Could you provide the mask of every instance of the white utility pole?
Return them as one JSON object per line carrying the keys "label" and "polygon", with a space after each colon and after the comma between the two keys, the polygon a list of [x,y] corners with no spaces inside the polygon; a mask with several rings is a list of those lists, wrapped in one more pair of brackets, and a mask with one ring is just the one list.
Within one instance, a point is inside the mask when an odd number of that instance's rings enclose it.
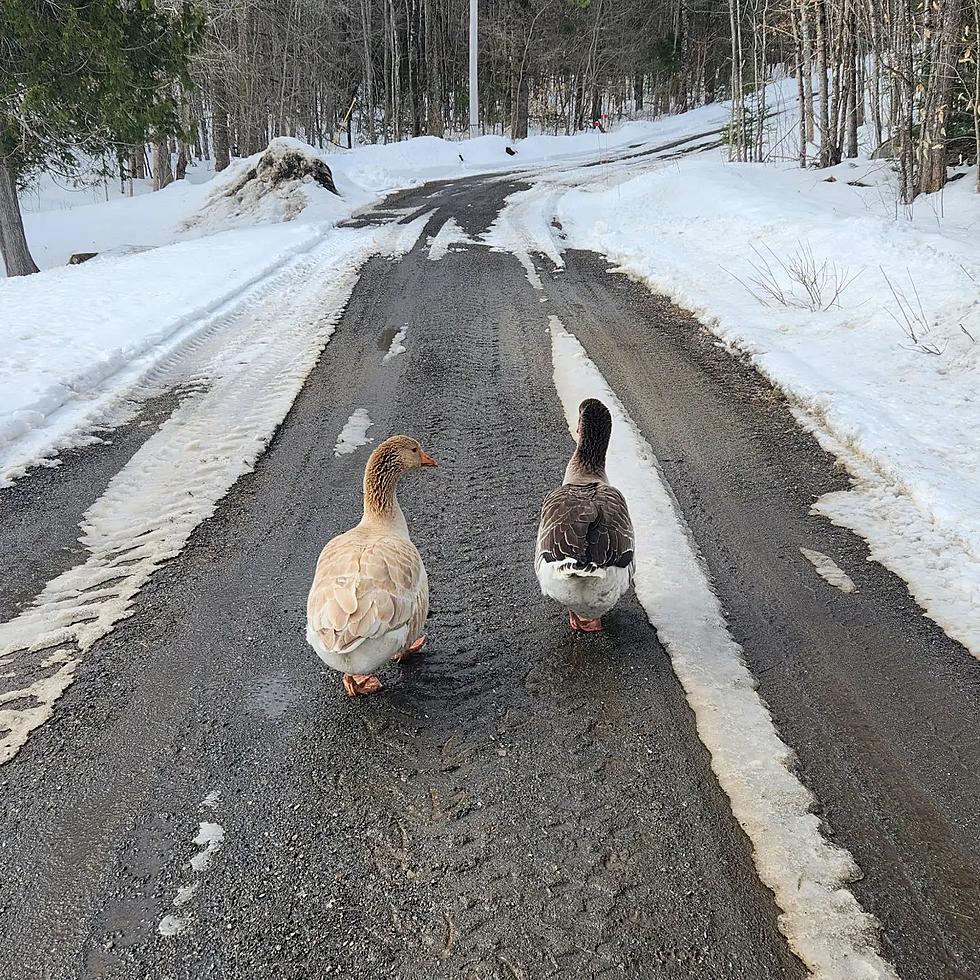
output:
{"label": "white utility pole", "polygon": [[469,39],[469,133],[470,137],[478,136],[479,120],[479,102],[477,65],[478,61],[478,0],[470,0]]}

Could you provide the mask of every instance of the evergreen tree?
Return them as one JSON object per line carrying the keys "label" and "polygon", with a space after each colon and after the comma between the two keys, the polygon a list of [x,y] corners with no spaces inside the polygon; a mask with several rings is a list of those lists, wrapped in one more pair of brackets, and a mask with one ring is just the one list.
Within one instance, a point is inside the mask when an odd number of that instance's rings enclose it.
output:
{"label": "evergreen tree", "polygon": [[78,154],[118,153],[149,140],[182,133],[178,86],[189,87],[188,64],[203,34],[203,15],[188,2],[165,8],[152,0],[61,0],[56,4],[41,0],[4,0],[0,5],[0,243],[8,275],[22,275],[38,271],[26,244],[16,186],[42,167],[58,166],[69,171],[78,167]]}

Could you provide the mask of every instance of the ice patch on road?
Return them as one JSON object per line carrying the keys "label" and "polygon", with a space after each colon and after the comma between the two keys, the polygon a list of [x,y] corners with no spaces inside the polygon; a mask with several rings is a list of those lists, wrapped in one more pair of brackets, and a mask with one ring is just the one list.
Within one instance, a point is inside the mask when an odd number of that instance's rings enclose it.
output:
{"label": "ice patch on road", "polygon": [[850,853],[823,838],[812,795],[793,772],[794,753],[778,736],[770,715],[755,689],[755,680],[743,662],[741,648],[733,641],[699,554],[663,478],[653,452],[576,338],[567,332],[558,317],[550,318],[555,383],[571,432],[575,429],[580,401],[587,397],[601,398],[613,413],[614,425],[607,469],[610,479],[627,497],[636,535],[636,592],[668,653],[694,713],[699,736],[710,752],[712,768],[753,848],[753,859],[762,882],[772,891],[780,911],[778,925],[793,950],[816,977],[829,980],[898,980],[894,969],[879,954],[876,938],[881,925],[862,909],[845,884],[861,875]]}
{"label": "ice patch on road", "polygon": [[836,563],[832,558],[820,552],[801,547],[800,552],[813,566],[819,575],[832,586],[847,594],[856,591],[856,586],[852,579]]}
{"label": "ice patch on road", "polygon": [[405,255],[413,249],[421,236],[424,229],[435,212],[435,208],[423,213],[413,220],[405,224],[396,224],[385,227],[388,233],[384,243],[380,250],[380,254],[391,259],[399,258]]}
{"label": "ice patch on road", "polygon": [[[200,876],[205,872],[224,843],[225,831],[221,824],[209,821],[200,821],[198,831],[192,842],[201,849],[188,860],[187,865],[196,876],[192,881],[179,886],[172,901],[174,907],[180,909],[190,903],[196,894],[200,884]],[[168,913],[158,923],[157,931],[162,936],[170,938],[180,934],[188,928],[191,922],[191,916]],[[198,804],[198,809],[215,809],[219,806],[220,793],[214,789]]]}
{"label": "ice patch on road", "polygon": [[225,834],[223,827],[218,823],[202,821],[198,833],[193,842],[203,848],[191,858],[190,865],[195,872],[200,873],[206,870],[216,853],[223,845]]}
{"label": "ice patch on road", "polygon": [[406,349],[404,344],[407,334],[408,325],[406,324],[399,329],[392,339],[390,346],[383,358],[383,363],[388,361],[401,354],[405,353]]}
{"label": "ice patch on road", "polygon": [[436,261],[444,257],[450,249],[451,244],[472,244],[473,240],[458,224],[454,218],[449,218],[443,225],[435,236],[429,236],[429,259]]}
{"label": "ice patch on road", "polygon": [[358,407],[351,415],[339,435],[334,450],[334,455],[338,457],[351,454],[358,448],[374,440],[367,437],[367,431],[373,424],[366,410]]}
{"label": "ice patch on road", "polygon": [[[160,564],[178,555],[193,532],[240,477],[251,470],[285,416],[327,341],[354,285],[360,264],[378,248],[379,229],[334,230],[314,250],[297,258],[281,273],[209,325],[193,355],[204,357],[196,386],[117,474],[83,518],[80,540],[88,552],[86,560],[50,581],[29,608],[0,626],[0,677],[7,692],[0,696],[0,764],[11,759],[33,731],[51,716],[55,703],[72,681],[82,656],[132,611],[134,600]],[[160,370],[174,367],[165,361]]]}

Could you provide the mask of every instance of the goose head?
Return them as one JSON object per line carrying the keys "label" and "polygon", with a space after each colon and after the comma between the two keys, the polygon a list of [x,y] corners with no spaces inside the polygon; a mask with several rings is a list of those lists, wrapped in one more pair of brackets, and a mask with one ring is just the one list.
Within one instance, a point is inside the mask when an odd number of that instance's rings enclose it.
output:
{"label": "goose head", "polygon": [[607,407],[599,399],[587,398],[580,405],[576,433],[577,445],[566,472],[566,482],[583,482],[606,481],[605,468],[606,456],[612,430],[612,417]]}
{"label": "goose head", "polygon": [[406,472],[423,467],[433,467],[438,465],[436,460],[424,450],[418,441],[406,435],[397,435],[389,438],[376,447],[369,457],[364,474],[364,494],[365,514],[383,518],[390,516],[397,510],[396,483]]}

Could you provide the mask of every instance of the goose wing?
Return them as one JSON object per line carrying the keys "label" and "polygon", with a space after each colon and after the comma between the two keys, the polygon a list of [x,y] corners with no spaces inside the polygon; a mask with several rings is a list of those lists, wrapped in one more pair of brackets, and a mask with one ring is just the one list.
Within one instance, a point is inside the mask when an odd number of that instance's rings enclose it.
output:
{"label": "goose wing", "polygon": [[626,500],[616,488],[600,483],[566,484],[550,492],[543,501],[538,538],[538,555],[547,562],[573,561],[577,568],[630,567],[634,558],[634,535]]}
{"label": "goose wing", "polygon": [[420,636],[428,611],[428,589],[426,572],[419,552],[411,542],[395,536],[366,541],[354,530],[331,540],[323,550],[318,561],[307,605],[308,624],[317,634],[327,650],[338,653],[351,650],[367,639],[380,636],[408,625],[412,634],[410,641]]}

